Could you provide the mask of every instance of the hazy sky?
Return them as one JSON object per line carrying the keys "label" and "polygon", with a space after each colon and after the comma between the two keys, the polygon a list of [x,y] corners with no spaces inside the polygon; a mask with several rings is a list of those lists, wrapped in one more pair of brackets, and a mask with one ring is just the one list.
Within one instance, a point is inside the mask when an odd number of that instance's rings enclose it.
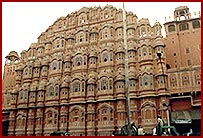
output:
{"label": "hazy sky", "polygon": [[[24,50],[28,50],[30,44],[37,41],[38,36],[43,32],[51,25],[61,16],[65,16],[80,9],[85,6],[86,7],[90,7],[99,6],[103,7],[108,4],[113,6],[119,9],[120,7],[122,10],[122,2],[3,2],[2,5],[2,70],[3,72],[3,67],[5,63],[5,56],[9,54],[10,51],[16,51],[19,55]],[[126,11],[130,11],[137,15],[138,19],[144,18],[148,18],[152,26],[158,20],[162,25],[165,23],[165,17],[173,16],[173,13],[176,7],[183,6],[188,6],[191,13],[201,11],[201,2],[125,2],[125,7]]]}

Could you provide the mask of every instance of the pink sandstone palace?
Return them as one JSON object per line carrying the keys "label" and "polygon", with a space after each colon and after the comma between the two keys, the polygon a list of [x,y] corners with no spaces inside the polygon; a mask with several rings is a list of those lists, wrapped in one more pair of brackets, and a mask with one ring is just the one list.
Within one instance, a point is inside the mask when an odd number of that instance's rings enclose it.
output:
{"label": "pink sandstone palace", "polygon": [[[2,123],[7,135],[49,135],[54,131],[67,131],[74,135],[93,135],[100,136],[111,135],[112,131],[116,129],[118,130],[127,123],[126,116],[126,104],[124,63],[125,51],[123,41],[123,23],[122,10],[109,5],[102,7],[85,7],[64,17],[58,19],[43,32],[38,38],[38,42],[32,43],[28,49],[21,52],[19,56],[16,51],[11,51],[6,57],[6,62],[4,68],[2,97]],[[157,115],[161,116],[166,124],[168,123],[167,116],[167,110],[169,113],[170,125],[174,125],[180,133],[182,129],[195,128],[196,133],[200,132],[201,108],[201,101],[200,97],[201,87],[201,65],[201,21],[200,13],[193,19],[186,5],[175,8],[173,20],[164,24],[166,35],[165,39],[162,35],[161,31],[162,25],[157,21],[152,27],[146,17],[139,20],[135,14],[131,12],[126,12],[127,30],[128,62],[129,86],[131,121],[135,122],[136,126],[142,125],[146,133],[151,133],[153,128],[157,125]],[[156,56],[160,51],[161,57]]]}

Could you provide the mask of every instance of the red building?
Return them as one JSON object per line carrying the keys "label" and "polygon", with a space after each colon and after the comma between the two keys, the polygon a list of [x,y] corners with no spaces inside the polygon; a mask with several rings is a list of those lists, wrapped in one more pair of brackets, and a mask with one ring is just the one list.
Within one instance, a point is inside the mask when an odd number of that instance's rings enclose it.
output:
{"label": "red building", "polygon": [[[126,107],[124,62],[123,26],[122,11],[108,5],[102,8],[98,7],[90,8],[85,7],[64,17],[59,18],[40,35],[37,43],[32,43],[28,50],[21,51],[20,56],[15,51],[11,51],[6,58],[3,80],[3,121],[9,122],[8,131],[8,135],[48,135],[55,130],[68,131],[73,135],[110,135],[114,129],[119,129],[127,123],[126,118]],[[200,51],[197,46],[200,42],[200,17],[193,19],[188,17],[185,21],[176,21],[164,23],[167,35],[164,39],[161,33],[161,25],[157,21],[152,27],[147,19],[143,19],[137,20],[137,16],[131,12],[127,12],[127,30],[129,81],[130,103],[131,119],[137,125],[142,125],[146,133],[151,133],[153,127],[157,126],[157,115],[161,115],[167,125],[167,110],[170,110],[170,121],[176,125],[181,121],[177,116],[183,117],[180,119],[188,119],[192,122],[189,127],[195,124],[194,122],[200,119],[200,62],[196,61],[196,57],[200,57]],[[190,58],[195,60],[190,65],[184,64],[187,59],[180,55],[184,54],[182,50],[184,46],[188,46],[190,50]],[[178,52],[177,67],[172,63],[173,57],[170,51]],[[186,30],[179,30],[182,22],[187,22],[191,26]],[[175,14],[182,16],[181,10],[185,12],[185,6],[175,10]],[[192,29],[192,25],[194,21],[199,21],[199,26]],[[176,29],[172,33],[170,25],[174,25]],[[176,49],[170,44],[173,39]],[[191,54],[194,45],[196,54]],[[156,54],[161,52],[161,60]]]}

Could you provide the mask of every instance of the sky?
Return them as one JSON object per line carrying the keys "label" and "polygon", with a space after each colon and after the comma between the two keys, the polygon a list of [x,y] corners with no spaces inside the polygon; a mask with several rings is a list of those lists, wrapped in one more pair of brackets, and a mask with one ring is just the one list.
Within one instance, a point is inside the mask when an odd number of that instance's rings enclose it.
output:
{"label": "sky", "polygon": [[[83,7],[90,7],[99,6],[103,7],[107,5],[112,5],[118,9],[123,7],[123,2],[2,2],[2,76],[3,74],[3,67],[5,63],[5,58],[9,53],[11,51],[15,51],[19,54],[24,50],[28,50],[32,42],[37,42],[37,38],[43,32],[59,18],[62,16],[65,16],[73,12],[77,11]],[[137,15],[138,19],[144,18],[148,18],[151,25],[153,26],[156,21],[160,22],[164,31],[165,17],[173,16],[174,11],[176,7],[183,6],[188,6],[191,13],[197,12],[201,11],[201,2],[125,2],[125,9],[128,13],[130,11]]]}

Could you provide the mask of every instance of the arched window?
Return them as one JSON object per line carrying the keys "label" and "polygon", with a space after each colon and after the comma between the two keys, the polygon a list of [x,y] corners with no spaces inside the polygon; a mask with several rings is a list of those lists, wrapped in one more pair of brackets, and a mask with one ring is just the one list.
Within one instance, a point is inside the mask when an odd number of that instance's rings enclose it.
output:
{"label": "arched window", "polygon": [[24,95],[24,92],[22,90],[20,93],[20,99],[23,99]]}
{"label": "arched window", "polygon": [[108,56],[107,52],[104,52],[102,55],[102,60],[103,62],[107,62],[108,60]]}
{"label": "arched window", "polygon": [[101,82],[101,90],[105,90],[108,89],[107,80],[105,79],[104,78]]}
{"label": "arched window", "polygon": [[200,22],[197,20],[192,22],[193,28],[193,29],[200,28]]}
{"label": "arched window", "polygon": [[103,31],[103,38],[107,38],[108,36],[108,29],[106,27]]}
{"label": "arched window", "polygon": [[52,70],[56,70],[57,68],[57,61],[54,61],[52,64]]}
{"label": "arched window", "polygon": [[146,86],[148,85],[148,76],[145,75],[143,78],[143,85]]}
{"label": "arched window", "polygon": [[140,75],[139,80],[139,85],[141,88],[142,84],[142,77]]}
{"label": "arched window", "polygon": [[78,66],[80,66],[82,63],[82,57],[80,56],[78,57],[76,57],[75,61],[75,65]]}
{"label": "arched window", "polygon": [[168,31],[171,32],[175,31],[175,25],[169,25],[168,27]]}
{"label": "arched window", "polygon": [[59,40],[57,40],[56,43],[56,48],[60,47],[59,46]]}
{"label": "arched window", "polygon": [[49,90],[50,96],[53,96],[54,94],[54,90],[53,86],[50,86]]}
{"label": "arched window", "polygon": [[112,80],[110,78],[109,83],[109,88],[112,89]]}
{"label": "arched window", "polygon": [[113,53],[111,51],[110,56],[110,61],[114,60],[113,59]]}
{"label": "arched window", "polygon": [[143,56],[146,56],[147,54],[147,48],[145,47],[143,47],[142,52]]}
{"label": "arched window", "polygon": [[188,23],[183,23],[179,25],[179,30],[182,31],[190,29],[189,28],[189,27]]}
{"label": "arched window", "polygon": [[141,36],[145,36],[146,34],[146,29],[147,28],[143,27],[141,29]]}
{"label": "arched window", "polygon": [[28,69],[27,67],[24,71],[24,75],[27,75],[28,73]]}
{"label": "arched window", "polygon": [[55,88],[55,96],[58,96],[59,92],[59,87],[57,85]]}
{"label": "arched window", "polygon": [[80,92],[80,83],[79,82],[75,82],[73,85],[73,92]]}
{"label": "arched window", "polygon": [[84,65],[86,65],[86,61],[87,59],[85,55],[84,60]]}
{"label": "arched window", "polygon": [[62,40],[61,42],[62,44],[62,48],[64,45],[64,40]]}

